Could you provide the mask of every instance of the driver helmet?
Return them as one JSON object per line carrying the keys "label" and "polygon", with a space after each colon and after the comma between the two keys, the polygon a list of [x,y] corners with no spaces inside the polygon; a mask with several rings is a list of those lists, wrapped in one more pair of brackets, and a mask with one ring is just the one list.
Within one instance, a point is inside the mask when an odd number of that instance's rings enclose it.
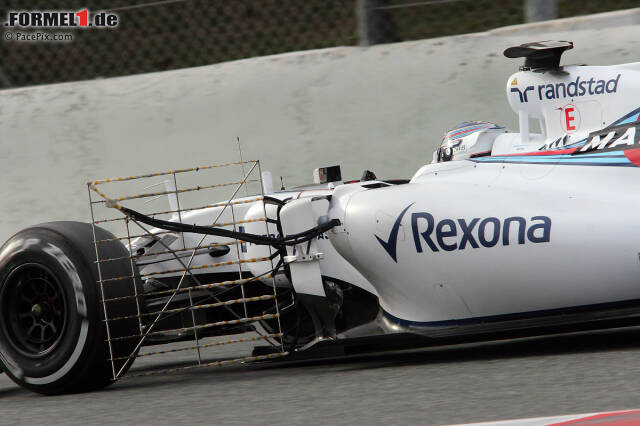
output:
{"label": "driver helmet", "polygon": [[434,153],[433,158],[433,162],[442,162],[456,160],[461,160],[490,155],[493,144],[498,135],[509,132],[506,128],[493,123],[477,121],[463,123],[446,133],[439,148]]}

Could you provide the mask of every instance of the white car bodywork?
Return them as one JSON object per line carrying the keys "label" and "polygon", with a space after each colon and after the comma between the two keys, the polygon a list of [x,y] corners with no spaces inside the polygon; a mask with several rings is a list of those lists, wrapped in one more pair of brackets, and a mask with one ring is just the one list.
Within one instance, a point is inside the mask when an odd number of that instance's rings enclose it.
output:
{"label": "white car bodywork", "polygon": [[[231,365],[290,356],[339,356],[382,346],[386,349],[461,342],[640,324],[640,200],[634,192],[640,181],[640,63],[608,67],[560,66],[561,52],[574,46],[568,42],[539,42],[508,48],[505,57],[525,57],[524,67],[507,81],[507,97],[520,119],[520,133],[510,133],[494,123],[465,122],[447,134],[434,163],[421,167],[410,180],[380,181],[367,169],[361,181],[342,182],[339,167],[321,168],[314,173],[319,184],[274,192],[269,173],[262,173],[258,161],[234,162],[88,182],[91,223],[51,222],[24,229],[13,236],[0,250],[0,313],[0,365],[18,384],[41,393],[54,394],[101,388],[126,375],[135,358],[193,350],[196,360],[182,369]],[[243,171],[240,180],[192,185],[186,179],[229,166]],[[251,355],[211,358],[200,351],[234,343],[253,345]],[[200,190],[236,188],[215,204]],[[140,351],[143,346],[178,343],[188,340],[195,343],[157,351]],[[162,195],[168,196],[170,210],[144,207]],[[160,177],[167,190],[148,192],[162,181],[134,190]],[[236,198],[242,186],[249,195],[249,183],[259,195]],[[138,372],[131,376],[177,371],[173,368]],[[539,132],[530,132],[529,120],[537,120]],[[115,182],[119,182],[120,195],[113,196]],[[117,235],[102,226],[121,229]]]}
{"label": "white car bodywork", "polygon": [[[322,280],[329,278],[358,287],[378,297],[386,333],[404,329],[430,334],[430,330],[539,317],[562,313],[581,312],[640,301],[640,219],[640,200],[634,191],[640,181],[640,144],[637,124],[640,119],[640,62],[607,67],[572,66],[541,70],[523,70],[512,75],[507,82],[507,99],[520,119],[520,133],[502,133],[495,138],[490,156],[422,166],[407,184],[396,185],[375,181],[344,184],[338,182],[267,194],[285,202],[278,216],[286,235],[297,232],[334,218],[342,223],[314,240],[287,251],[291,278],[277,275],[277,285],[293,285],[297,293],[327,298]],[[269,256],[271,247],[243,244],[220,258],[220,262]],[[212,208],[183,216],[183,222],[209,226],[222,208]],[[238,205],[233,214],[248,221],[264,215],[261,203]],[[238,231],[264,235],[264,223],[249,222]],[[267,270],[255,263],[240,267],[256,276]],[[193,265],[211,262],[205,252],[196,256]],[[199,234],[185,234],[188,247],[199,240]],[[539,133],[531,133],[529,120],[538,120]],[[142,274],[160,266],[138,264]],[[280,233],[274,223],[267,224],[271,236]],[[266,216],[278,215],[278,209],[270,204]],[[228,209],[217,222],[232,221]],[[162,268],[172,269],[171,263],[163,263]],[[226,268],[237,272],[236,264]],[[183,242],[175,240],[172,247]]]}

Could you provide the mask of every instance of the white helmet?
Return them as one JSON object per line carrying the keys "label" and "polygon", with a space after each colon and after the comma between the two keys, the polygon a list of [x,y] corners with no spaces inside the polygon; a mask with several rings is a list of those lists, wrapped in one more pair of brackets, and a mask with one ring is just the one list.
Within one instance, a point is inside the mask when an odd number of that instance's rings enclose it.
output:
{"label": "white helmet", "polygon": [[490,155],[492,149],[493,143],[498,135],[508,132],[508,129],[489,122],[474,121],[463,123],[450,131],[445,135],[440,146],[433,156],[433,162],[442,162],[454,160],[461,160]]}

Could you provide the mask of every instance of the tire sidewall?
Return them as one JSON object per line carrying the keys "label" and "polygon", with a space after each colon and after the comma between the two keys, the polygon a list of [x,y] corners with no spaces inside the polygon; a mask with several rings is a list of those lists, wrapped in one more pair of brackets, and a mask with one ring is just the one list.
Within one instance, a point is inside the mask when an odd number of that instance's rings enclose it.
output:
{"label": "tire sidewall", "polygon": [[14,235],[0,250],[0,298],[3,293],[7,278],[17,268],[27,263],[37,263],[42,265],[52,273],[62,287],[67,308],[67,317],[63,333],[55,348],[48,354],[40,358],[27,357],[6,344],[6,324],[0,324],[0,362],[8,375],[25,387],[37,387],[39,391],[58,388],[70,378],[83,363],[78,361],[86,357],[91,347],[96,344],[95,338],[104,334],[100,325],[96,280],[85,260],[62,236],[48,229],[42,228],[31,228]]}

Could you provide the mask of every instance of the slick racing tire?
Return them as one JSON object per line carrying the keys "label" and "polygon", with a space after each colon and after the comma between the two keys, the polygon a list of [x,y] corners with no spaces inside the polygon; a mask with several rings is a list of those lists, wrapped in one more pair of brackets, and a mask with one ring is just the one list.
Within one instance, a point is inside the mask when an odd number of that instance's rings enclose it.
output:
{"label": "slick racing tire", "polygon": [[[95,390],[106,386],[113,381],[113,370],[105,323],[92,226],[86,223],[70,222],[51,222],[24,229],[9,239],[0,249],[0,366],[13,381],[25,388],[44,394],[57,394]],[[128,277],[103,283],[105,300],[143,293],[139,279],[133,279],[128,251],[119,240],[99,243],[100,259],[122,259],[101,263],[102,279]],[[136,299],[129,297],[107,303],[109,317],[134,316],[126,319],[108,321],[111,339],[139,334]],[[140,339],[128,338],[112,341],[113,359],[130,356]],[[110,233],[96,226],[97,241],[116,238]],[[124,364],[126,369],[131,364],[117,359],[114,363],[116,374]]]}

